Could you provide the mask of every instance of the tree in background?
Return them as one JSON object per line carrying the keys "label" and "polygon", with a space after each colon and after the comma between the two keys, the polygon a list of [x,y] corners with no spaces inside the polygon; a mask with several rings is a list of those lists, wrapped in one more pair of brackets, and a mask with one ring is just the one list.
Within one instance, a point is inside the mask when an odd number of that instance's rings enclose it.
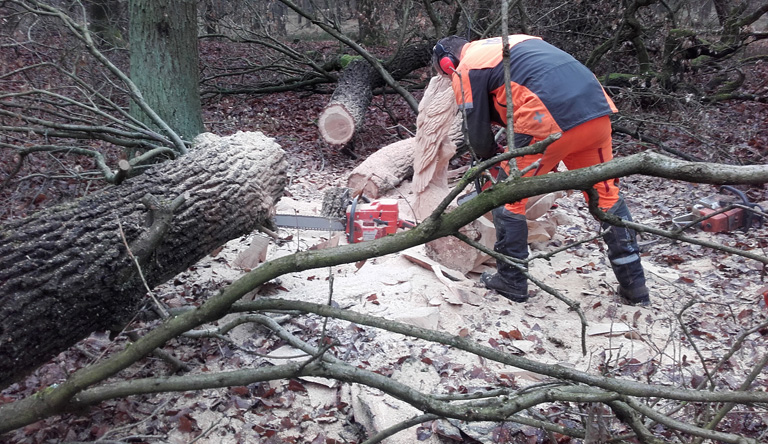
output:
{"label": "tree in background", "polygon": [[[131,78],[149,106],[185,139],[190,140],[205,130],[202,122],[199,81],[197,26],[197,2],[193,0],[131,0],[129,4],[130,20],[130,52]],[[145,123],[152,122],[143,111],[134,105],[131,109],[132,113]]]}

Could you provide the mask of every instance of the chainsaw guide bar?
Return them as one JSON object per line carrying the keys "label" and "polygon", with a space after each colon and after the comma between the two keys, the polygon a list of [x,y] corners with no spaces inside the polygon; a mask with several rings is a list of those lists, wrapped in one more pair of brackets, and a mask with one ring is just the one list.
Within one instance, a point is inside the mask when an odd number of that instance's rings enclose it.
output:
{"label": "chainsaw guide bar", "polygon": [[276,225],[282,227],[308,230],[329,231],[346,231],[346,224],[344,220],[329,218],[318,216],[295,215],[283,214],[278,214],[274,216],[274,221]]}

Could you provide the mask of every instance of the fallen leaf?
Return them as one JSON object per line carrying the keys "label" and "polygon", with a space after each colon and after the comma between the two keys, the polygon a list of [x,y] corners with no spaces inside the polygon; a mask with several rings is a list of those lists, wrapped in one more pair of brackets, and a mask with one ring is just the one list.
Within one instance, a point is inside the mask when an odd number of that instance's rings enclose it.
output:
{"label": "fallen leaf", "polygon": [[751,309],[745,309],[741,311],[737,316],[738,319],[741,320],[750,316],[753,314],[753,310]]}
{"label": "fallen leaf", "polygon": [[241,396],[249,395],[250,391],[247,386],[237,386],[235,387],[231,387],[230,390],[235,394]]}
{"label": "fallen leaf", "polygon": [[371,294],[365,299],[375,305],[380,305],[380,302],[379,302],[376,294]]}
{"label": "fallen leaf", "polygon": [[292,391],[299,392],[306,392],[307,390],[302,383],[296,380],[292,379],[291,379],[288,384],[288,385],[287,389]]}
{"label": "fallen leaf", "polygon": [[178,417],[179,423],[178,430],[184,433],[191,433],[196,426],[196,421],[188,415],[185,414]]}

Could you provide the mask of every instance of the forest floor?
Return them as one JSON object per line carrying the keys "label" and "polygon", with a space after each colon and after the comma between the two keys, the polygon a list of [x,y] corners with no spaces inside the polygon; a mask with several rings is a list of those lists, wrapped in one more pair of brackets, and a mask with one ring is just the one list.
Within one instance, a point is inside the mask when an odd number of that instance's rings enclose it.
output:
{"label": "forest floor", "polygon": [[[277,297],[328,304],[330,291],[339,307],[467,337],[494,348],[545,363],[565,365],[586,371],[681,387],[695,387],[709,375],[717,388],[736,390],[765,352],[768,312],[761,293],[766,290],[765,272],[760,263],[698,246],[642,234],[640,241],[653,304],[643,308],[621,305],[614,296],[616,284],[600,240],[588,241],[530,266],[531,273],[582,305],[588,323],[583,354],[580,318],[564,304],[541,290],[525,304],[513,303],[477,285],[478,275],[472,273],[457,282],[468,292],[459,300],[443,279],[414,260],[426,255],[422,247],[354,264],[287,275],[258,289],[252,297]],[[0,438],[3,443],[77,442],[216,443],[275,442],[324,444],[360,442],[374,431],[416,415],[416,410],[374,389],[322,380],[295,380],[258,383],[245,387],[139,396],[106,402],[86,411],[43,420]],[[276,211],[318,214],[326,188],[345,185],[346,175],[370,153],[405,136],[415,123],[412,113],[390,98],[376,97],[353,149],[357,159],[320,143],[313,122],[328,97],[286,93],[266,96],[220,97],[206,101],[205,120],[210,131],[223,136],[238,131],[260,131],[275,138],[288,153],[292,163],[290,184]],[[374,370],[429,393],[455,393],[497,387],[523,388],[546,381],[541,376],[488,361],[438,345],[344,322],[309,316],[290,319],[284,326],[297,336],[315,344],[322,328],[341,344],[332,351],[350,363]],[[763,159],[768,153],[768,105],[751,103],[729,103],[710,107],[662,108],[642,116],[658,125],[656,136],[669,147],[710,160]],[[179,339],[165,348],[199,373],[265,365],[297,355],[284,341],[257,326],[248,323],[231,331],[225,338]],[[260,234],[253,233],[231,242],[154,291],[170,307],[197,305],[246,272],[237,261]],[[698,199],[717,193],[717,187],[638,176],[623,178],[621,184],[636,222],[670,230],[673,218],[687,214]],[[469,424],[440,420],[403,431],[387,442],[475,442],[548,443],[554,436],[518,423]],[[96,333],[0,394],[0,403],[12,401],[63,380],[72,371],[126,345],[126,337]],[[558,223],[554,238],[531,245],[533,255],[589,238],[597,228],[580,193],[569,193],[544,217]],[[764,255],[768,254],[768,225],[750,230],[711,234],[693,228],[688,235]],[[721,431],[767,439],[768,418],[764,410],[735,410],[723,421]],[[268,244],[267,260],[325,243],[330,237],[322,232],[280,230],[281,241]],[[544,405],[528,413],[566,425],[581,423],[584,413],[578,406]],[[120,379],[168,374],[167,363],[150,357],[120,374]],[[411,182],[406,181],[386,196],[399,200],[402,217],[410,217]],[[617,134],[617,156],[653,148]],[[743,332],[756,329],[723,366],[713,367]],[[751,200],[768,209],[768,188],[742,187]],[[754,390],[768,390],[768,375],[762,374],[753,385]],[[626,431],[625,426],[615,421],[606,425],[614,434]],[[695,406],[686,406],[677,415],[696,416]],[[140,334],[152,325],[138,322],[130,327]],[[27,205],[34,207],[37,194],[28,195]],[[558,443],[580,442],[557,435]]]}

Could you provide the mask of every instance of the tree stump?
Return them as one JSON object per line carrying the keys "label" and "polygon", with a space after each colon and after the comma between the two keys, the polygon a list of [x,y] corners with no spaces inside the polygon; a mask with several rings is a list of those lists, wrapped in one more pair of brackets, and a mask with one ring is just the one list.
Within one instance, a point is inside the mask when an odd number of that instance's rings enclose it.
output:
{"label": "tree stump", "polygon": [[225,138],[205,134],[197,137],[195,149],[179,159],[158,165],[142,175],[78,200],[45,210],[25,219],[13,220],[0,228],[0,388],[5,387],[94,331],[107,329],[130,318],[145,299],[146,289],[142,279],[151,287],[168,280],[229,240],[249,233],[268,219],[287,182],[285,154],[278,144],[262,133],[241,133]]}

